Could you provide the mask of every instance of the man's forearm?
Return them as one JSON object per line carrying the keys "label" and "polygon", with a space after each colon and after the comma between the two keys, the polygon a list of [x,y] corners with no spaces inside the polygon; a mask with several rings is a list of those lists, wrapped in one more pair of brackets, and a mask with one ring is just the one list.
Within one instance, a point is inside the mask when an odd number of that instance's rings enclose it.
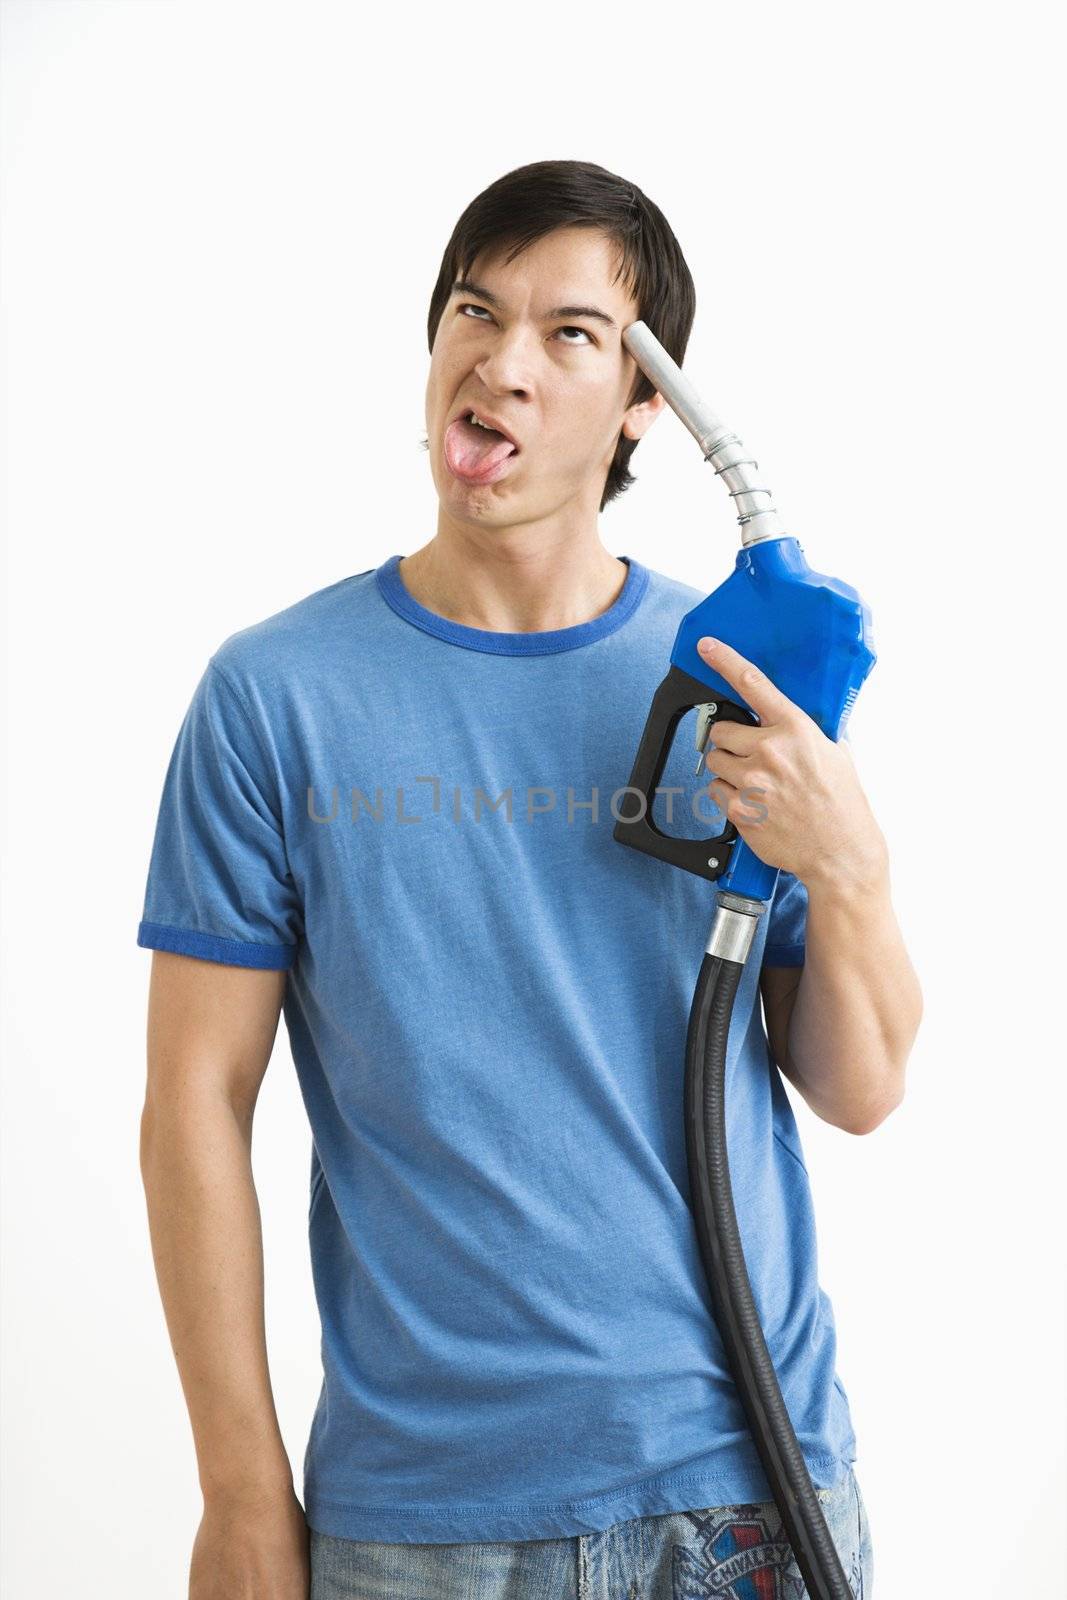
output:
{"label": "man's forearm", "polygon": [[807,1103],[824,1119],[855,1134],[871,1131],[899,1102],[904,1092],[905,1066],[921,1020],[922,1002],[920,985],[905,948],[891,903],[888,860],[862,876],[818,879],[806,883],[808,894],[805,960],[787,1031],[790,1068]]}
{"label": "man's forearm", "polygon": [[141,1129],[141,1163],[156,1271],[167,1323],[193,1430],[201,1487],[205,1498],[255,1502],[292,1490],[292,1472],[280,1431],[269,1378],[264,1323],[262,1232],[250,1158],[250,1137],[226,1099],[204,1096],[161,1109],[146,1102]]}

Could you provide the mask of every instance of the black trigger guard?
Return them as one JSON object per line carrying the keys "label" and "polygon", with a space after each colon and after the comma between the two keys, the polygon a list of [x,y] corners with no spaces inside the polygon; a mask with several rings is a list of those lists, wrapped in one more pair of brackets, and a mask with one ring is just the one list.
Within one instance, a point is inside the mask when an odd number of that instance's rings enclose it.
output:
{"label": "black trigger guard", "polygon": [[711,721],[729,720],[758,725],[758,719],[745,707],[717,696],[710,686],[673,665],[655,693],[628,784],[618,807],[620,814],[613,831],[613,839],[713,882],[727,869],[733,845],[738,836],[736,826],[728,820],[720,834],[701,839],[687,839],[665,834],[652,818],[655,791],[664,770],[678,724],[685,713],[698,705],[716,703],[717,710]]}

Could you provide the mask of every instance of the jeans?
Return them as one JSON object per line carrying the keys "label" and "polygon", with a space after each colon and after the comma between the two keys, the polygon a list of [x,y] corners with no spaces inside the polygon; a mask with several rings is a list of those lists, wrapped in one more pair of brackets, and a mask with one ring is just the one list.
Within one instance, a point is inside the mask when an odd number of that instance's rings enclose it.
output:
{"label": "jeans", "polygon": [[[596,1533],[542,1540],[459,1543],[384,1543],[343,1539],[311,1529],[311,1600],[806,1600],[807,1593],[773,1502],[701,1509],[635,1518]],[[833,1488],[816,1491],[855,1600],[872,1600],[873,1552],[867,1513],[852,1467]]]}

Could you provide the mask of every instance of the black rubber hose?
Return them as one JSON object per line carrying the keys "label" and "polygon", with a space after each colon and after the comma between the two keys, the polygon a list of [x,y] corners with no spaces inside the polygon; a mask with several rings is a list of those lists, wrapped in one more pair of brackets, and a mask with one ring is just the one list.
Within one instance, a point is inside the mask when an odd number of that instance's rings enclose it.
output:
{"label": "black rubber hose", "polygon": [[725,1113],[725,1077],[730,1017],[744,965],[705,953],[695,992],[687,1036],[685,1086],[685,1125],[692,1208],[716,1321],[747,1420],[810,1600],[854,1600],[783,1399],[758,1316],[745,1263],[730,1186]]}

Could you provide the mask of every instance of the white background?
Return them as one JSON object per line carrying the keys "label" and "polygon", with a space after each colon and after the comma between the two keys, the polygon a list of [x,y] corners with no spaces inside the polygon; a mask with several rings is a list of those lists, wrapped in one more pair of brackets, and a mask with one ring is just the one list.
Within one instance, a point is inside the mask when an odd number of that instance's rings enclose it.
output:
{"label": "white background", "polygon": [[[4,1594],[14,1600],[181,1598],[200,1504],[192,1442],[152,1269],[138,1155],[149,953],[134,944],[163,774],[181,719],[208,656],[226,636],[318,588],[422,546],[435,532],[436,500],[422,438],[428,299],[452,224],[475,193],[518,164],[556,156],[596,161],[638,183],[666,212],[695,276],[700,304],[685,367],[708,401],[753,449],[812,565],[855,583],[874,611],[879,660],[850,723],[854,754],[892,852],[894,905],[925,990],[926,1012],[902,1106],[872,1135],[856,1139],[819,1122],[791,1090],[815,1188],[822,1282],[834,1304],[882,1600],[1063,1593],[1064,1421],[1062,1210],[1062,800],[1053,760],[1061,749],[1063,258],[1057,251],[1062,56],[1037,4],[754,5],[405,7],[138,0],[8,0],[3,9],[3,255],[9,611],[4,1124]],[[259,1103],[253,1157],[265,1228],[270,1369],[297,1485],[321,1371],[305,1230],[309,1134],[283,1027]],[[729,499],[669,413],[633,457],[639,484],[600,517],[604,545],[709,591],[730,573],[737,541]]]}

